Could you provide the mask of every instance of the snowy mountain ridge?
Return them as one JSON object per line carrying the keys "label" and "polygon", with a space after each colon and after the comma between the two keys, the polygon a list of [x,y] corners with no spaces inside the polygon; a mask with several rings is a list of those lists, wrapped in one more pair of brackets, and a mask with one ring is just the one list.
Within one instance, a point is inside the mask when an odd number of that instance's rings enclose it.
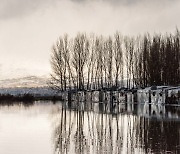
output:
{"label": "snowy mountain ridge", "polygon": [[43,76],[39,77],[35,76],[25,76],[27,77],[16,78],[1,80],[0,81],[0,88],[16,88],[21,87],[25,88],[24,87],[28,88],[35,87],[47,87],[48,85],[48,81],[51,80],[47,77]]}
{"label": "snowy mountain ridge", "polygon": [[9,94],[15,96],[21,95],[30,94],[34,96],[51,96],[58,95],[56,90],[51,89],[48,85],[49,78],[45,77],[30,76],[26,76],[26,77],[19,78],[15,78],[11,79],[0,80],[0,95],[7,95]]}

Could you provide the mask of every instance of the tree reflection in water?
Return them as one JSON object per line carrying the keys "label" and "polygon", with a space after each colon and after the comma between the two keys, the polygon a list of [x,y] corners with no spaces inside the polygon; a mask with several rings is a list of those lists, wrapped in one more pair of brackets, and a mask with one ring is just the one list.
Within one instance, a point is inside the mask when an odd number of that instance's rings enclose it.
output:
{"label": "tree reflection in water", "polygon": [[[56,154],[61,153],[74,153],[78,154],[93,153],[101,154],[99,153],[111,153],[115,154],[124,153],[164,153],[168,152],[175,153],[180,153],[180,129],[179,108],[176,108],[173,110],[168,107],[164,106],[159,107],[145,104],[141,105],[129,104],[117,104],[113,105],[98,103],[87,103],[77,102],[68,107],[68,104],[64,103],[61,104],[59,110],[53,115],[56,115],[54,120],[54,135],[53,139],[55,151]],[[176,119],[170,119],[174,113],[176,115]]]}

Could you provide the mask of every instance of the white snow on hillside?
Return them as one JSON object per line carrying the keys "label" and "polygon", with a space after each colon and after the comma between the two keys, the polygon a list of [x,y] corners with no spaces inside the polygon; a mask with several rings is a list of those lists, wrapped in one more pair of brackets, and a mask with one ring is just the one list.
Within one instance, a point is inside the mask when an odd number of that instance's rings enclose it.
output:
{"label": "white snow on hillside", "polygon": [[44,77],[28,76],[27,77],[17,78],[10,79],[0,80],[0,88],[8,88],[23,87],[44,87],[48,85],[49,78],[45,77]]}
{"label": "white snow on hillside", "polygon": [[53,96],[58,95],[57,91],[52,89],[49,86],[48,88],[48,83],[49,79],[45,77],[27,76],[29,77],[18,78],[12,79],[0,80],[0,94],[4,95],[8,94],[16,96],[19,95],[30,94],[36,96]]}

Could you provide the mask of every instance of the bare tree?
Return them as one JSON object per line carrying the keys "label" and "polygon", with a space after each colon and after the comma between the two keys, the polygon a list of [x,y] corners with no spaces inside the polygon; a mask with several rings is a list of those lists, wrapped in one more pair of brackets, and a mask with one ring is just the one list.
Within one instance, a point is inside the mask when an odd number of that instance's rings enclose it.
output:
{"label": "bare tree", "polygon": [[84,74],[85,76],[84,72],[85,66],[87,62],[87,58],[89,53],[89,41],[87,39],[85,34],[78,34],[74,40],[73,53],[73,55],[72,64],[75,69],[76,73],[77,84],[77,88],[81,90],[82,89],[84,89]]}
{"label": "bare tree", "polygon": [[51,83],[54,87],[55,88],[56,88],[62,91],[64,90],[64,85],[63,83],[64,77],[65,63],[63,57],[63,45],[61,39],[62,41],[61,37],[57,42],[56,45],[53,46],[52,50],[51,61],[51,65],[53,72],[51,75],[52,79],[53,79]]}
{"label": "bare tree", "polygon": [[126,68],[127,84],[127,88],[131,88],[132,74],[133,69],[133,65],[134,49],[134,38],[131,38],[126,36],[124,40],[125,50],[125,54],[126,60],[125,58],[126,62]]}
{"label": "bare tree", "polygon": [[106,53],[105,55],[107,56],[106,59],[107,76],[108,89],[109,88],[111,88],[113,83],[113,75],[112,77],[113,73],[113,42],[111,37],[109,37],[105,42],[105,49]]}
{"label": "bare tree", "polygon": [[122,82],[123,78],[123,59],[122,46],[121,48],[122,44],[122,36],[118,33],[116,33],[114,37],[115,39],[114,44],[114,48],[113,52],[114,50],[113,58],[114,56],[115,68],[114,72],[115,78],[115,86],[118,87],[119,85],[119,81],[121,80]]}

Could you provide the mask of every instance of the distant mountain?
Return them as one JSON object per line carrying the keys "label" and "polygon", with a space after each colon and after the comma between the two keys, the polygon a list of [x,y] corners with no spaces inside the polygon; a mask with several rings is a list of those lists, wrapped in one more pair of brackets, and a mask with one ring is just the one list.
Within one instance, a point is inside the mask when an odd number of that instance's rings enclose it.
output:
{"label": "distant mountain", "polygon": [[47,86],[47,84],[49,80],[49,78],[42,76],[44,77],[30,76],[25,76],[27,77],[16,78],[10,79],[0,80],[0,88],[9,88],[24,87],[42,87]]}

